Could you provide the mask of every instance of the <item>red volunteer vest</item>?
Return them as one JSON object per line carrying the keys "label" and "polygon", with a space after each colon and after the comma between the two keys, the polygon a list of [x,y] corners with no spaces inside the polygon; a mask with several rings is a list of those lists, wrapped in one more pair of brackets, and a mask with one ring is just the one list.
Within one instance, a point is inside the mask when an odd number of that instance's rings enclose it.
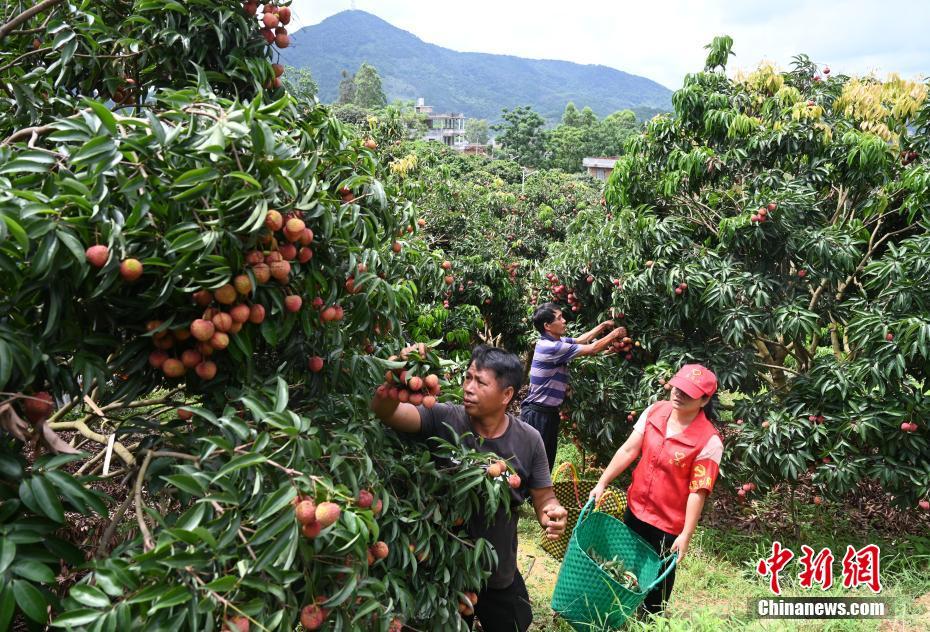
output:
{"label": "red volunteer vest", "polygon": [[698,489],[712,489],[719,467],[710,459],[695,461],[711,437],[719,434],[701,410],[687,429],[676,435],[666,438],[666,429],[673,405],[668,401],[659,401],[648,412],[640,460],[632,474],[633,481],[628,491],[628,503],[631,511],[639,519],[671,534],[679,534],[684,530],[685,514],[689,493]]}

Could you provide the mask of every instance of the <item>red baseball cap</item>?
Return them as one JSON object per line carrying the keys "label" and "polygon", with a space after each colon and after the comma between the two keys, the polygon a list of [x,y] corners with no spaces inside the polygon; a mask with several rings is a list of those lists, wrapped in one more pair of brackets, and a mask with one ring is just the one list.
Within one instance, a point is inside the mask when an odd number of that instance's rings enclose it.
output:
{"label": "red baseball cap", "polygon": [[717,389],[717,379],[715,374],[704,366],[697,364],[686,364],[680,368],[673,378],[668,382],[673,386],[678,388],[694,399],[713,395]]}

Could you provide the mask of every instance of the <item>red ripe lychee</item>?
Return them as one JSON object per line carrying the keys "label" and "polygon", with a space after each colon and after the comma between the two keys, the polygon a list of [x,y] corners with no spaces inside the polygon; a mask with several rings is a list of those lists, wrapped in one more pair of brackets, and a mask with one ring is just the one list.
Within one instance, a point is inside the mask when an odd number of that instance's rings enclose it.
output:
{"label": "red ripe lychee", "polygon": [[316,310],[320,310],[325,303],[321,297],[317,296],[311,302],[311,307]]}
{"label": "red ripe lychee", "polygon": [[254,265],[264,262],[264,256],[261,251],[256,250],[252,250],[247,253],[246,257],[246,261],[248,265]]}
{"label": "red ripe lychee", "polygon": [[299,239],[299,243],[304,246],[310,246],[312,243],[314,238],[314,234],[312,230],[308,228],[305,228],[302,233]]}
{"label": "red ripe lychee", "polygon": [[492,478],[497,478],[503,473],[498,463],[492,463],[487,469],[487,475]]}
{"label": "red ripe lychee", "polygon": [[222,332],[227,332],[231,329],[233,322],[231,315],[223,312],[220,312],[213,316],[212,321],[216,330]]}
{"label": "red ripe lychee", "polygon": [[243,323],[235,322],[234,321],[228,332],[230,334],[236,334],[240,332],[243,326]]}
{"label": "red ripe lychee", "polygon": [[813,504],[817,505],[821,505],[823,501],[821,497],[819,496],[814,496],[812,500]]}
{"label": "red ripe lychee", "polygon": [[409,390],[414,391],[420,391],[423,387],[423,379],[419,377],[415,376],[409,378],[408,382],[408,386]]}
{"label": "red ripe lychee", "polygon": [[405,403],[409,402],[410,396],[410,392],[404,388],[400,388],[398,392],[398,401]]}
{"label": "red ripe lychee", "polygon": [[251,16],[256,16],[258,7],[256,3],[247,2],[243,4],[243,8],[247,14]]}
{"label": "red ripe lychee", "polygon": [[177,411],[178,418],[185,420],[189,420],[193,418],[193,412],[183,409],[178,408]]}
{"label": "red ripe lychee", "polygon": [[250,311],[249,322],[254,324],[258,324],[262,323],[265,317],[265,307],[259,304],[251,306]]}
{"label": "red ripe lychee", "polygon": [[229,618],[222,628],[222,632],[249,632],[250,628],[250,622],[245,616],[236,616]]}
{"label": "red ripe lychee", "polygon": [[221,350],[228,347],[229,341],[229,337],[227,333],[221,332],[215,332],[208,343],[215,349]]}
{"label": "red ripe lychee", "polygon": [[195,339],[199,341],[207,341],[211,339],[215,332],[215,326],[210,320],[200,319],[195,319],[190,326],[190,332]]}
{"label": "red ripe lychee", "polygon": [[107,246],[101,245],[95,245],[88,248],[85,252],[86,259],[91,266],[98,268],[102,268],[105,264],[109,257],[109,251]]}
{"label": "red ripe lychee", "polygon": [[301,533],[306,537],[312,539],[317,537],[320,533],[323,527],[318,521],[314,520],[312,522],[305,524],[301,527]]}
{"label": "red ripe lychee", "polygon": [[265,284],[271,279],[271,269],[269,265],[264,263],[260,263],[255,265],[252,269],[253,273],[258,284]]}
{"label": "red ripe lychee", "polygon": [[930,501],[926,500],[920,500],[918,503],[919,508],[925,511],[930,511]]}
{"label": "red ripe lychee", "polygon": [[423,405],[427,408],[431,408],[435,406],[437,402],[436,397],[432,395],[427,395],[423,397]]}
{"label": "red ripe lychee", "polygon": [[130,282],[136,281],[143,274],[143,265],[138,259],[130,258],[121,262],[120,267],[120,272],[121,276],[125,281]]}
{"label": "red ripe lychee", "polygon": [[306,227],[304,221],[298,218],[291,218],[285,223],[284,230],[285,234],[289,241],[297,241],[303,233]]}
{"label": "red ripe lychee", "polygon": [[772,202],[767,205],[766,209],[770,212],[771,212],[775,211],[777,207],[777,203]]}
{"label": "red ripe lychee", "polygon": [[313,252],[311,248],[304,246],[306,247],[301,247],[297,254],[297,259],[301,264],[306,263],[313,258]]}
{"label": "red ripe lychee", "polygon": [[748,492],[752,490],[752,484],[750,483],[745,483],[742,485],[742,489]]}
{"label": "red ripe lychee", "polygon": [[371,507],[374,501],[374,497],[372,493],[368,490],[363,489],[359,491],[356,503],[359,508],[366,509]]}
{"label": "red ripe lychee", "polygon": [[446,285],[452,285],[454,282],[454,277],[451,275],[448,275],[444,276],[444,281]]}
{"label": "red ripe lychee", "polygon": [[737,495],[741,497],[745,497],[747,492],[746,491],[745,489],[741,488],[737,491]]}
{"label": "red ripe lychee", "polygon": [[806,276],[807,272],[805,269],[799,269],[797,273],[797,274],[799,278],[803,278]]}
{"label": "red ripe lychee", "polygon": [[309,369],[311,372],[318,373],[323,369],[324,365],[324,359],[319,356],[312,356],[308,362]]}
{"label": "red ripe lychee", "polygon": [[887,334],[886,332],[885,339],[888,341],[893,341],[894,337],[893,333],[889,332]]}
{"label": "red ripe lychee", "polygon": [[284,244],[279,247],[279,251],[285,261],[294,261],[297,257],[297,251],[296,247],[292,244]]}
{"label": "red ripe lychee", "polygon": [[304,607],[301,612],[300,619],[300,623],[306,630],[315,631],[320,629],[325,619],[322,609],[317,604],[311,604]]}
{"label": "red ripe lychee", "polygon": [[270,252],[266,255],[264,260],[266,264],[270,265],[272,263],[278,261],[283,261],[284,259],[283,255],[277,250],[275,250]]}
{"label": "red ripe lychee", "polygon": [[30,398],[25,400],[23,408],[26,416],[32,423],[37,423],[47,418],[52,412],[54,403],[50,394],[44,390],[36,393]]}
{"label": "red ripe lychee", "polygon": [[295,512],[297,520],[302,526],[316,521],[316,504],[311,500],[307,499],[300,502],[295,508]]}
{"label": "red ripe lychee", "polygon": [[252,282],[248,275],[244,274],[240,274],[235,277],[233,281],[233,285],[236,291],[240,294],[245,295],[250,293],[252,289]]}
{"label": "red ripe lychee", "polygon": [[291,11],[290,7],[282,7],[278,9],[278,16],[281,24],[285,25],[289,24],[291,17]]}
{"label": "red ripe lychee", "polygon": [[417,223],[420,228],[424,228],[426,225],[426,220],[422,218],[421,218],[417,220]]}
{"label": "red ripe lychee", "polygon": [[394,253],[400,253],[402,249],[402,246],[400,242],[395,241],[394,243],[393,241],[391,248]]}
{"label": "red ripe lychee", "polygon": [[173,358],[169,358],[163,363],[161,368],[164,375],[169,378],[175,378],[183,376],[186,370],[181,361]]}
{"label": "red ripe lychee", "polygon": [[262,22],[266,28],[274,28],[278,26],[280,22],[278,16],[272,13],[265,13],[262,18]]}
{"label": "red ripe lychee", "polygon": [[217,371],[217,367],[215,363],[211,361],[204,361],[195,366],[195,372],[199,378],[205,381],[212,380],[216,375]]}
{"label": "red ripe lychee", "polygon": [[148,361],[151,366],[156,369],[160,368],[168,356],[165,352],[160,350],[158,351],[154,351],[149,354]]}
{"label": "red ripe lychee", "polygon": [[284,304],[287,311],[293,313],[297,312],[301,309],[302,303],[302,297],[295,295],[287,295],[284,300]]}
{"label": "red ripe lychee", "polygon": [[370,138],[366,138],[363,144],[366,149],[373,150],[377,149],[378,145],[377,142]]}
{"label": "red ripe lychee", "polygon": [[214,291],[214,299],[219,303],[225,305],[231,305],[236,301],[237,295],[237,290],[232,284],[225,284]]}
{"label": "red ripe lychee", "polygon": [[388,632],[402,632],[403,628],[403,622],[398,618],[393,618],[390,623],[388,628]]}
{"label": "red ripe lychee", "polygon": [[335,307],[329,306],[322,310],[321,315],[321,320],[325,322],[330,322],[336,320],[337,314]]}
{"label": "red ripe lychee", "polygon": [[408,402],[415,406],[418,406],[422,404],[425,398],[424,394],[417,392],[410,392]]}
{"label": "red ripe lychee", "polygon": [[214,352],[213,347],[207,342],[199,342],[195,344],[197,349],[205,358],[211,356]]}
{"label": "red ripe lychee", "polygon": [[371,547],[371,551],[376,559],[380,560],[386,558],[389,554],[389,547],[386,542],[382,541],[378,541]]}
{"label": "red ripe lychee", "polygon": [[200,353],[193,349],[186,349],[181,356],[181,362],[186,368],[191,369],[197,366],[202,361],[202,357]]}
{"label": "red ripe lychee", "polygon": [[271,208],[267,213],[265,220],[265,226],[273,232],[279,231],[283,226],[284,221],[280,212]]}
{"label": "red ripe lychee", "polygon": [[229,314],[234,323],[244,323],[248,321],[250,311],[248,306],[244,304],[239,304],[230,309]]}
{"label": "red ripe lychee", "polygon": [[511,488],[515,489],[519,488],[522,483],[520,476],[515,473],[508,476],[508,482]]}
{"label": "red ripe lychee", "polygon": [[680,295],[683,294],[683,289],[679,287],[678,287],[674,289],[676,295]]}
{"label": "red ripe lychee", "polygon": [[206,307],[212,302],[213,298],[212,294],[206,290],[201,290],[193,293],[192,297],[195,303],[196,304],[201,307]]}
{"label": "red ripe lychee", "polygon": [[[285,48],[289,47],[290,41],[289,35],[285,32],[277,32],[275,36],[275,43],[278,48]],[[284,31],[284,29],[280,29],[280,31]]]}
{"label": "red ripe lychee", "polygon": [[289,277],[291,266],[288,261],[276,261],[271,264],[270,268],[272,277],[281,282],[287,281]]}
{"label": "red ripe lychee", "polygon": [[910,432],[910,423],[908,422],[903,422],[900,426],[901,431],[904,432]]}
{"label": "red ripe lychee", "polygon": [[382,510],[383,506],[383,501],[379,498],[375,503],[373,507],[373,514],[376,516],[380,514]]}
{"label": "red ripe lychee", "polygon": [[439,380],[438,376],[434,374],[429,374],[424,379],[424,385],[431,393],[436,394],[432,392],[439,388]]}
{"label": "red ripe lychee", "polygon": [[442,269],[447,270],[451,270],[452,266],[451,262],[447,260],[444,260],[441,265]]}
{"label": "red ripe lychee", "polygon": [[274,43],[275,39],[275,35],[273,30],[269,28],[260,28],[260,33],[268,44]]}
{"label": "red ripe lychee", "polygon": [[331,525],[337,521],[341,513],[341,509],[337,504],[330,502],[323,502],[318,505],[316,509],[316,516],[317,520],[324,528]]}

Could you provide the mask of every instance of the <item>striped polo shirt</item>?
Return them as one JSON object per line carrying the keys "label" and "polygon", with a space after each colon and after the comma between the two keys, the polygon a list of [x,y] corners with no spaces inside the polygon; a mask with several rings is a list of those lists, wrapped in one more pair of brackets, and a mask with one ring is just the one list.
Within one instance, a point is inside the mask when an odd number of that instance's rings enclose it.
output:
{"label": "striped polo shirt", "polygon": [[540,405],[557,407],[561,405],[564,399],[568,384],[568,362],[577,355],[580,347],[572,338],[558,339],[544,333],[536,344],[530,372],[530,382],[528,394],[523,403],[532,403]]}

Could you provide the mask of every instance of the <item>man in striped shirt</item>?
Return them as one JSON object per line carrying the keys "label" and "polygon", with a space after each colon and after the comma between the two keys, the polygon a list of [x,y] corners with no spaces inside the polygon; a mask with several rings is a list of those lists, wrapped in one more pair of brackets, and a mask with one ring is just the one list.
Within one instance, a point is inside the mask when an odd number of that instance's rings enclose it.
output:
{"label": "man in striped shirt", "polygon": [[567,324],[558,305],[546,303],[537,308],[533,315],[533,324],[541,336],[535,347],[530,373],[530,386],[528,395],[521,404],[521,419],[538,430],[543,439],[550,471],[553,467],[557,448],[559,421],[559,407],[563,402],[568,385],[568,362],[577,356],[595,354],[607,349],[612,341],[621,333],[622,329],[616,329],[593,343],[588,343],[606,329],[613,327],[614,323],[609,319],[577,338],[563,338]]}

